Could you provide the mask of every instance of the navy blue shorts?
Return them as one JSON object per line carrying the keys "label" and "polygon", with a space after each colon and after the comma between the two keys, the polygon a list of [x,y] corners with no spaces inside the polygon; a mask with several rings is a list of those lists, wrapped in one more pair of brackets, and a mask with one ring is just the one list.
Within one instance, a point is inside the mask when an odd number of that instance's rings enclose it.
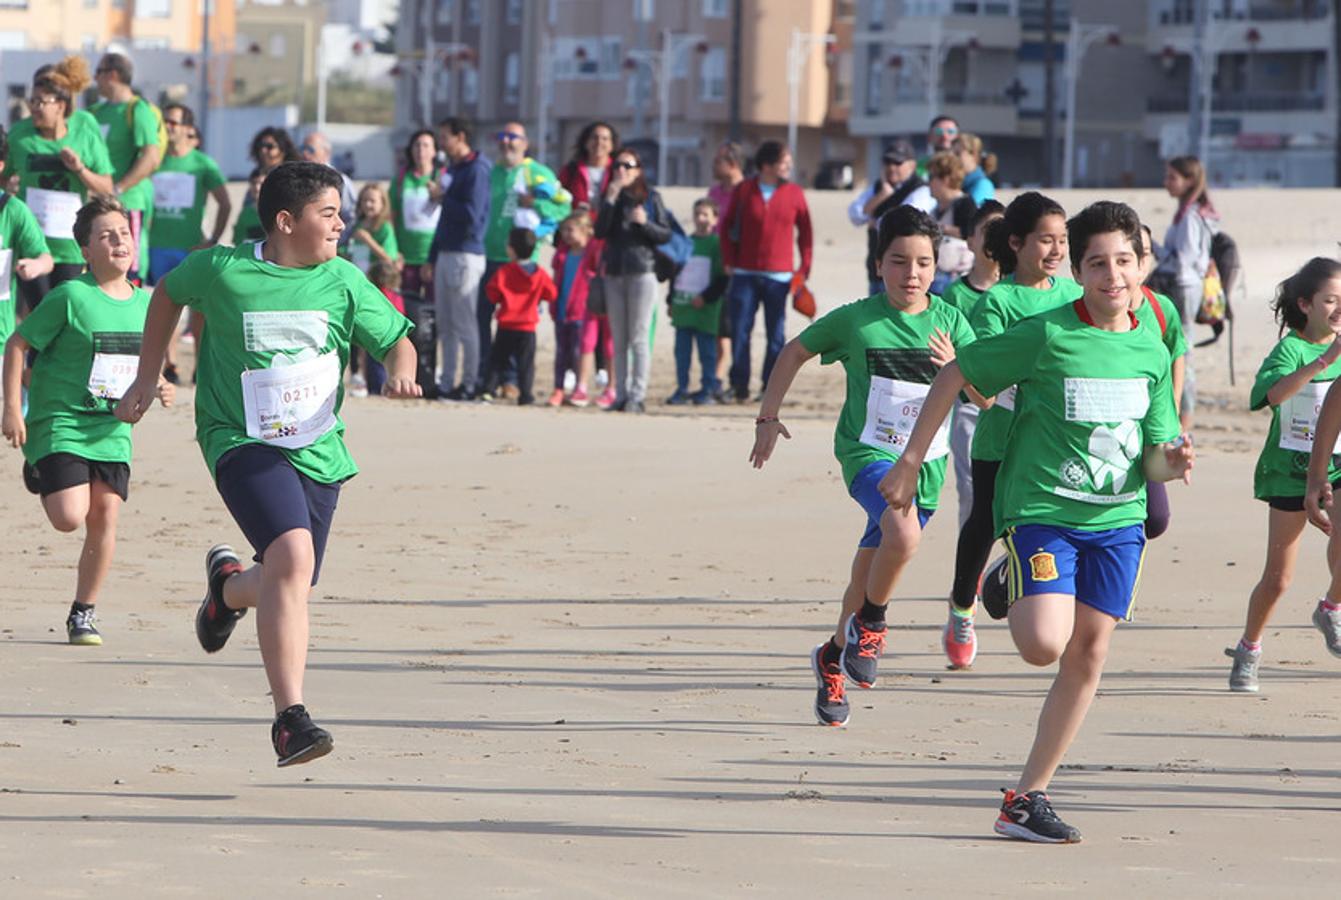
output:
{"label": "navy blue shorts", "polygon": [[315,561],[311,584],[317,583],[341,485],[320,483],[299,472],[280,449],[258,444],[247,444],[229,451],[218,460],[215,468],[216,486],[231,515],[255,551],[254,560],[262,564],[265,551],[276,538],[288,531],[300,528],[311,532]]}
{"label": "navy blue shorts", "polygon": [[1009,602],[1039,594],[1063,594],[1117,619],[1129,618],[1139,581],[1146,543],[1143,523],[1097,532],[1037,524],[1027,524],[1007,529],[1003,539],[1008,556],[1007,575]]}
{"label": "navy blue shorts", "polygon": [[[889,506],[878,489],[880,481],[893,465],[893,461],[881,460],[867,464],[858,472],[849,488],[849,493],[859,504],[868,515],[868,522],[864,533],[858,544],[859,548],[868,549],[879,547],[882,535],[879,521]],[[920,527],[924,528],[936,510],[916,507]]]}

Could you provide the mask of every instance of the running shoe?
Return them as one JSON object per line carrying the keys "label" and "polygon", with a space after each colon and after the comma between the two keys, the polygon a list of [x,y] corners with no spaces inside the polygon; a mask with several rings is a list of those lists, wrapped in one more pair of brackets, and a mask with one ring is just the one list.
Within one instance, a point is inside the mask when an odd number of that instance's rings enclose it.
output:
{"label": "running shoe", "polygon": [[1004,799],[994,827],[996,833],[1022,840],[1044,843],[1079,843],[1082,839],[1079,830],[1063,822],[1054,811],[1046,792],[1034,790],[1020,795],[1013,790],[1003,789]]}
{"label": "running shoe", "polygon": [[607,387],[598,397],[595,402],[595,405],[602,410],[607,410],[616,404],[616,394],[613,388]]}
{"label": "running shoe", "polygon": [[690,395],[685,389],[678,389],[663,402],[667,405],[687,405],[690,401]]}
{"label": "running shoe", "polygon": [[589,405],[590,401],[590,397],[585,386],[579,385],[568,398],[567,402],[574,407],[583,408]]}
{"label": "running shoe", "polygon": [[948,615],[948,620],[943,630],[943,649],[949,661],[949,667],[953,669],[965,669],[970,667],[976,658],[977,644],[974,623],[974,610],[970,609],[965,615],[952,607]]}
{"label": "running shoe", "polygon": [[877,677],[877,663],[885,647],[887,628],[885,623],[866,623],[855,614],[851,614],[844,629],[846,642],[842,655],[842,668],[847,677],[862,688],[870,688],[875,684]]}
{"label": "running shoe", "polygon": [[207,653],[215,653],[224,646],[239,620],[246,615],[247,609],[233,609],[226,606],[223,597],[223,586],[227,578],[242,572],[242,564],[230,545],[220,544],[211,548],[206,555],[207,592],[198,609],[195,623],[198,642]]}
{"label": "running shoe", "polygon": [[1230,690],[1236,692],[1251,692],[1255,693],[1259,691],[1258,668],[1261,656],[1261,650],[1249,650],[1239,643],[1235,648],[1225,648],[1225,655],[1233,660],[1229,680]]}
{"label": "running shoe", "polygon": [[333,749],[333,740],[330,733],[314,724],[304,706],[300,704],[289,707],[277,716],[272,727],[272,743],[278,757],[277,766],[282,767],[310,762],[327,754]]}
{"label": "running shoe", "polygon": [[704,390],[700,390],[690,396],[692,404],[697,406],[708,405],[717,405],[721,402],[719,394]]}
{"label": "running shoe", "polygon": [[96,618],[94,609],[90,607],[82,610],[72,609],[66,623],[68,640],[71,645],[97,646],[102,644],[102,639],[95,623]]}
{"label": "running shoe", "polygon": [[1009,598],[1007,557],[1003,556],[990,566],[980,581],[980,598],[984,608],[992,619],[997,620],[1006,618],[1010,603]]}
{"label": "running shoe", "polygon": [[1333,656],[1341,657],[1341,610],[1330,610],[1325,607],[1323,600],[1319,600],[1312,617],[1312,622],[1324,636],[1326,647]]}
{"label": "running shoe", "polygon": [[551,407],[558,407],[563,405],[565,397],[564,392],[561,388],[556,388],[551,394],[547,401],[547,405]]}
{"label": "running shoe", "polygon": [[819,724],[835,727],[842,727],[847,723],[850,713],[850,709],[845,693],[844,676],[841,666],[837,664],[824,665],[821,656],[825,643],[813,648],[811,656],[812,669],[816,677],[817,689],[814,711]]}

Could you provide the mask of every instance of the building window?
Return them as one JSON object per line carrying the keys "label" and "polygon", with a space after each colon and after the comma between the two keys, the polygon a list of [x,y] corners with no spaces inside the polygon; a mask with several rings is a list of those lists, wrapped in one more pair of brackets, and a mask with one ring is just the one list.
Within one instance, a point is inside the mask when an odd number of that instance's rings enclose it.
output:
{"label": "building window", "polygon": [[865,111],[867,115],[879,115],[882,110],[882,90],[885,73],[885,65],[879,45],[872,45],[869,50],[865,83],[866,92],[865,103]]}
{"label": "building window", "polygon": [[454,17],[455,5],[455,0],[437,0],[436,13],[436,21],[440,24],[447,24],[451,23]]}
{"label": "building window", "polygon": [[621,40],[617,37],[562,37],[556,39],[553,46],[553,77],[569,80],[613,80],[619,77],[623,61]]}
{"label": "building window", "polygon": [[478,70],[471,65],[463,69],[461,74],[462,86],[462,103],[473,105],[478,104]]}
{"label": "building window", "polygon": [[513,25],[521,25],[523,17],[523,0],[508,0],[506,10],[506,19],[508,24]]}
{"label": "building window", "polygon": [[702,16],[705,18],[725,18],[728,14],[728,10],[729,4],[728,0],[703,0],[702,7]]}
{"label": "building window", "polygon": [[645,22],[652,22],[655,18],[655,4],[654,0],[633,0],[634,16],[634,21]]}
{"label": "building window", "polygon": [[507,54],[504,69],[504,95],[503,100],[504,104],[516,105],[519,100],[520,70],[520,61],[519,54],[514,51]]}
{"label": "building window", "polygon": [[27,9],[29,5],[29,0],[0,0],[0,9]]}
{"label": "building window", "polygon": [[468,25],[477,26],[481,25],[481,5],[480,0],[466,0],[466,21]]}
{"label": "building window", "polygon": [[867,23],[869,28],[875,30],[881,29],[885,26],[886,8],[885,0],[868,0],[869,5]]}
{"label": "building window", "polygon": [[135,49],[148,50],[168,49],[170,45],[168,37],[158,36],[156,37],[137,37],[132,40],[132,45]]}
{"label": "building window", "polygon": [[286,55],[287,47],[287,42],[284,34],[272,34],[269,40],[269,53],[272,57],[281,58]]}
{"label": "building window", "polygon": [[136,17],[155,18],[170,18],[172,13],[172,0],[136,0],[135,7],[135,13]]}
{"label": "building window", "polygon": [[724,48],[712,47],[702,57],[700,63],[700,100],[706,102],[720,102],[726,100],[726,54]]}
{"label": "building window", "polygon": [[851,51],[843,51],[837,55],[833,92],[833,101],[836,105],[847,106],[851,104],[852,99],[854,58]]}
{"label": "building window", "polygon": [[433,87],[435,101],[440,104],[445,104],[450,100],[451,94],[451,70],[445,67],[437,71],[435,82]]}

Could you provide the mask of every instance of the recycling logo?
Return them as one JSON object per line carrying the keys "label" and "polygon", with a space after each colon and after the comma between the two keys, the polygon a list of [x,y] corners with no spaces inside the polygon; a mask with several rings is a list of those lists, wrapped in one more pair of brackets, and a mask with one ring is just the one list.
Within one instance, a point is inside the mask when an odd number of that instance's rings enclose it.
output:
{"label": "recycling logo", "polygon": [[1141,431],[1136,421],[1129,420],[1112,427],[1104,425],[1097,426],[1090,435],[1087,451],[1087,465],[1096,490],[1102,491],[1111,479],[1111,490],[1114,495],[1120,493],[1127,479],[1132,463],[1141,452]]}

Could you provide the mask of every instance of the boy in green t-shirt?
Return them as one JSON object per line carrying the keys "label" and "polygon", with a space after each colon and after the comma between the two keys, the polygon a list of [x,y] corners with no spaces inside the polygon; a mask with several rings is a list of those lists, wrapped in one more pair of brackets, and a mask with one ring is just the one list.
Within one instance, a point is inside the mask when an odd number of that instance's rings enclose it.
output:
{"label": "boy in green t-shirt", "polygon": [[1129,615],[1144,557],[1145,480],[1189,479],[1193,458],[1190,438],[1181,436],[1171,389],[1169,355],[1155,334],[1140,325],[1130,308],[1131,296],[1140,286],[1142,250],[1139,218],[1124,204],[1099,201],[1066,223],[1073,271],[1083,290],[1081,299],[1021,321],[996,336],[980,338],[937,376],[903,455],[879,486],[892,508],[907,517],[917,494],[920,464],[960,390],[971,384],[987,395],[1017,384],[1020,388],[997,485],[995,513],[1010,559],[1009,629],[1023,660],[1037,666],[1061,664],[1040,716],[1035,740],[1017,787],[1007,791],[994,831],[1011,837],[1043,843],[1078,843],[1081,833],[1056,816],[1045,791],[1093,701],[1116,622]]}
{"label": "boy in green t-shirt", "polygon": [[[900,206],[882,216],[877,233],[877,267],[886,291],[840,307],[819,319],[784,347],[768,380],[759,415],[751,461],[759,469],[770,458],[779,436],[791,437],[778,418],[779,409],[801,365],[819,353],[822,364],[841,362],[847,374],[847,395],[835,430],[834,450],[850,495],[865,511],[868,520],[851,567],[851,579],[845,591],[837,629],[829,640],[813,649],[810,660],[818,683],[814,711],[821,725],[844,726],[851,711],[845,693],[844,676],[863,687],[872,687],[886,635],[886,608],[899,577],[920,544],[921,529],[937,507],[946,469],[948,429],[939,429],[933,451],[918,470],[916,518],[893,514],[875,487],[900,456],[937,369],[955,358],[956,350],[974,341],[972,331],[958,310],[927,292],[935,275],[939,228],[928,215],[910,206]],[[977,402],[987,402],[970,388]]]}
{"label": "boy in green t-shirt", "polygon": [[[3,433],[14,448],[23,448],[25,486],[39,495],[49,520],[58,531],[73,532],[83,523],[86,533],[78,564],[75,597],[66,625],[70,644],[99,645],[102,641],[95,623],[94,607],[111,565],[119,507],[128,495],[131,453],[131,427],[113,416],[113,407],[133,378],[149,296],[126,279],[136,255],[128,213],[118,201],[100,194],[78,211],[72,231],[90,271],[55,288],[24,320],[5,345]],[[23,415],[20,398],[25,358],[30,349],[36,352],[31,372],[28,411]],[[170,406],[174,388],[165,382],[154,381],[147,396]]]}
{"label": "boy in green t-shirt", "polygon": [[[0,345],[14,332],[16,321],[16,302],[19,279],[29,281],[51,272],[54,263],[37,220],[23,201],[6,193],[0,193]],[[0,125],[0,176],[4,175],[8,146],[8,137],[5,128]]]}
{"label": "boy in green t-shirt", "polygon": [[[717,230],[718,208],[712,200],[705,197],[696,201],[693,208],[694,226],[692,255],[676,276],[669,299],[671,324],[676,328],[675,349],[677,389],[665,402],[669,405],[681,405],[692,401],[695,405],[716,404],[721,385],[716,379],[717,347],[716,341],[722,314],[721,298],[727,283],[721,260]],[[702,369],[702,387],[697,393],[689,394],[690,371],[695,344],[697,345]]]}
{"label": "boy in green t-shirt", "polygon": [[343,373],[353,345],[364,348],[387,366],[386,397],[418,397],[416,355],[408,334],[413,327],[350,262],[335,257],[343,225],[339,217],[342,176],[328,165],[289,161],[269,173],[256,204],[267,236],[263,243],[196,251],[154,288],[137,375],[116,411],[124,421],[137,422],[147,409],[165,348],[184,304],[203,313],[208,323],[200,340],[196,398],[197,439],[222,499],[254,550],[256,565],[245,570],[231,547],[217,544],[206,555],[207,587],[196,617],[197,636],[206,653],[219,651],[246,610],[257,607],[259,643],[276,710],[271,738],[280,766],[312,761],[333,749],[331,734],[313,724],[302,702],[308,638],[308,598],[317,580],[341,484],[358,472],[344,443],[341,410]]}

